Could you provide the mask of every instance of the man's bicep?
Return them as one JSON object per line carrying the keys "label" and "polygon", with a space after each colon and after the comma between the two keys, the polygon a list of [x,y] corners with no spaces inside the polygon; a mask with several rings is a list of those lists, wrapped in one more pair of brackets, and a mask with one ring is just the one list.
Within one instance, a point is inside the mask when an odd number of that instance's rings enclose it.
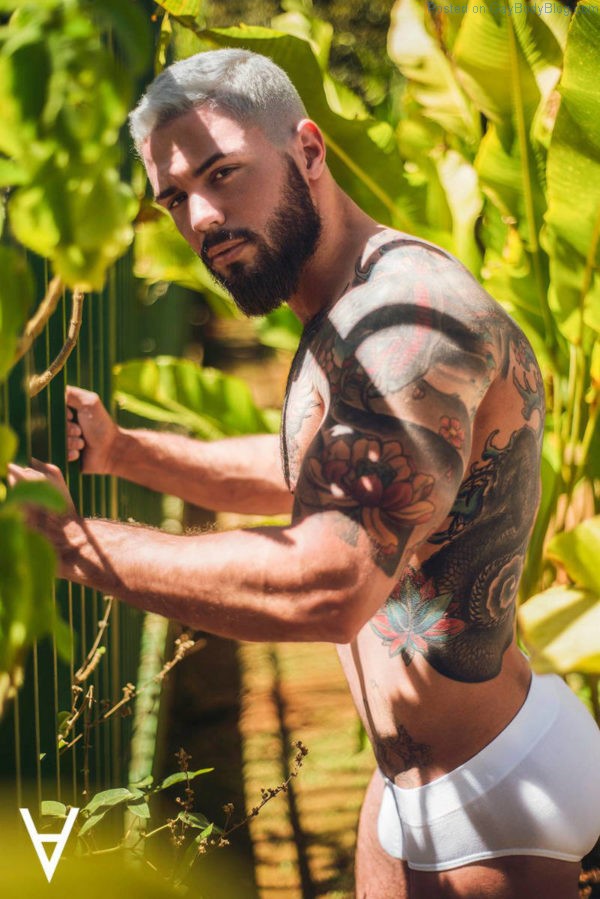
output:
{"label": "man's bicep", "polygon": [[405,552],[422,541],[448,516],[464,471],[462,456],[446,440],[426,427],[387,415],[384,428],[380,428],[380,416],[371,414],[371,427],[366,427],[366,415],[361,428],[340,421],[330,415],[322,424],[305,457],[296,490],[295,513],[296,520],[319,513],[329,512],[324,521],[345,543],[367,548],[371,560],[387,577],[394,577]]}

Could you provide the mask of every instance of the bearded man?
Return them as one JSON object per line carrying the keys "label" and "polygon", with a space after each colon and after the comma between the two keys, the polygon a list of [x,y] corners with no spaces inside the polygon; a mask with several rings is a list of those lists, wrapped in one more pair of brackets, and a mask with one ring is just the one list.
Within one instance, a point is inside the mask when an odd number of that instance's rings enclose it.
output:
{"label": "bearded man", "polygon": [[[180,537],[111,521],[81,519],[72,507],[66,516],[39,520],[59,553],[61,576],[221,636],[254,641],[328,641],[336,644],[353,697],[379,761],[360,813],[356,869],[359,899],[454,897],[576,899],[579,862],[600,833],[600,740],[594,720],[557,676],[535,676],[515,640],[515,597],[537,506],[545,395],[538,365],[523,332],[447,251],[372,221],[336,184],[325,162],[325,141],[284,72],[266,58],[241,50],[218,50],[179,61],[157,77],[131,116],[131,129],[157,201],[168,210],[184,238],[247,315],[264,314],[286,301],[305,327],[290,374],[280,437],[260,436],[204,443],[176,435],[118,428],[95,395],[73,387],[68,389],[70,459],[81,457],[83,471],[121,476],[210,509],[269,514],[292,512],[291,525]],[[65,489],[57,469],[12,469],[12,479],[46,476]]]}

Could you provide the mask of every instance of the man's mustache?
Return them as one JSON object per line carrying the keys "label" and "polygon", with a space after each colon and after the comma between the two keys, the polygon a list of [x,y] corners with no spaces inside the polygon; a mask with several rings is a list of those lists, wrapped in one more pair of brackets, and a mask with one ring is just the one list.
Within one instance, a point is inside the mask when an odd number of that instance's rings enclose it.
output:
{"label": "man's mustache", "polygon": [[208,256],[208,252],[213,248],[218,245],[229,241],[241,239],[252,242],[256,239],[254,233],[246,229],[236,229],[234,230],[220,229],[213,232],[209,232],[204,239],[200,254],[203,261],[207,266],[211,265]]}

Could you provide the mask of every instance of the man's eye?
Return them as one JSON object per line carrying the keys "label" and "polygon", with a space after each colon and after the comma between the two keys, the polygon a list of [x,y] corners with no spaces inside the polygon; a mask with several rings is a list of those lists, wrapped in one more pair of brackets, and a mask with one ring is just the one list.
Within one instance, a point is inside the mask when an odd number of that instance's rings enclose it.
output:
{"label": "man's eye", "polygon": [[168,204],[168,209],[171,211],[176,208],[185,200],[186,196],[185,194],[177,194],[172,198]]}
{"label": "man's eye", "polygon": [[232,166],[227,166],[229,167],[224,167],[217,170],[213,173],[213,181],[221,181],[236,169]]}

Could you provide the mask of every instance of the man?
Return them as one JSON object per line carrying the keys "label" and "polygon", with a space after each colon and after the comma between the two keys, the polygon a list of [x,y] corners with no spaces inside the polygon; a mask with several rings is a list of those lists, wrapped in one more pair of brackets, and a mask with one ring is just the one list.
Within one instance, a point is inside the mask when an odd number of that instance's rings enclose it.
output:
{"label": "man", "polygon": [[[362,899],[453,897],[576,899],[579,864],[600,833],[600,784],[594,782],[600,755],[600,737],[590,716],[558,677],[534,677],[514,638],[515,595],[539,498],[539,463],[544,411],[543,383],[530,346],[514,323],[456,260],[435,246],[376,224],[343,193],[326,167],[324,140],[284,73],[265,58],[240,50],[221,50],[179,61],[155,80],[131,117],[132,132],[158,203],[168,209],[182,235],[247,314],[261,314],[286,301],[305,326],[290,374],[280,441],[264,435],[206,444],[175,435],[118,429],[94,394],[70,387],[66,403],[78,413],[68,424],[70,459],[81,458],[84,471],[116,474],[215,510],[272,513],[292,511],[292,525],[179,537],[110,521],[83,520],[75,513],[40,521],[59,553],[62,576],[219,635],[248,640],[310,640],[334,642],[378,761],[361,813],[357,854],[357,895]],[[40,471],[12,468],[12,477],[40,477]],[[44,465],[41,470],[64,489],[58,470]]]}

